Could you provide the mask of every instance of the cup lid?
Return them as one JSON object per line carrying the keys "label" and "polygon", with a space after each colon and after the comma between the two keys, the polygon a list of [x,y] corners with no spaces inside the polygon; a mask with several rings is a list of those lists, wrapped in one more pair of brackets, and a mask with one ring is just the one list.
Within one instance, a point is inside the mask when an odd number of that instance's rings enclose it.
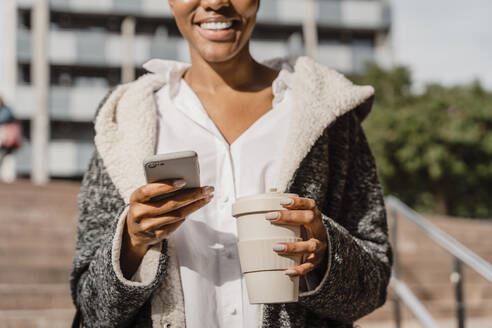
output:
{"label": "cup lid", "polygon": [[256,194],[244,196],[237,198],[235,203],[232,204],[232,215],[236,217],[242,215],[249,213],[256,212],[279,210],[285,209],[279,202],[281,198],[290,197],[298,197],[298,195],[293,193],[283,193],[279,192],[276,188],[270,188],[267,193]]}

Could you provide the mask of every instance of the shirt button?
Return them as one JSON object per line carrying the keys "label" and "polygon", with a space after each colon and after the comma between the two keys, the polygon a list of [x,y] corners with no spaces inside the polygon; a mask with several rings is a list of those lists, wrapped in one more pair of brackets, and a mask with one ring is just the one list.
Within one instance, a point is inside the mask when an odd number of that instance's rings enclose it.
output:
{"label": "shirt button", "polygon": [[234,307],[230,313],[232,315],[236,315],[237,313],[237,309],[235,308]]}
{"label": "shirt button", "polygon": [[223,196],[223,201],[222,199],[223,203],[227,203],[229,201],[229,197],[227,194],[224,198]]}
{"label": "shirt button", "polygon": [[233,259],[234,258],[234,254],[231,252],[227,252],[226,255],[227,259]]}

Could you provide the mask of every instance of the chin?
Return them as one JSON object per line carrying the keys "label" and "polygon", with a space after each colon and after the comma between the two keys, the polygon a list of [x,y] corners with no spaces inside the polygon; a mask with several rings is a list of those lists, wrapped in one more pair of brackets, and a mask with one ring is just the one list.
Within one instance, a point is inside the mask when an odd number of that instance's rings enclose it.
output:
{"label": "chin", "polygon": [[231,49],[230,47],[226,47],[214,45],[206,48],[198,49],[198,53],[202,58],[208,62],[214,62],[214,63],[227,61],[233,58],[239,54],[240,49]]}

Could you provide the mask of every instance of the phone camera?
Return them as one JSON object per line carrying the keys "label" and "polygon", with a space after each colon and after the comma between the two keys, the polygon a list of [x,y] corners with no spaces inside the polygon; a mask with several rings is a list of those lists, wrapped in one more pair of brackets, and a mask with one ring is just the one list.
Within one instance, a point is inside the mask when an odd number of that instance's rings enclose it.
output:
{"label": "phone camera", "polygon": [[149,169],[155,168],[157,165],[156,163],[152,162],[153,163],[148,163],[147,166]]}

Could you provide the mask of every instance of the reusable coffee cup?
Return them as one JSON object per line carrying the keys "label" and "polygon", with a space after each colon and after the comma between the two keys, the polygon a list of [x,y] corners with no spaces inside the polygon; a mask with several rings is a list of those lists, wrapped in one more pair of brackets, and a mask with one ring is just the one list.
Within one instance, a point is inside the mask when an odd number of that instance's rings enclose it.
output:
{"label": "reusable coffee cup", "polygon": [[273,246],[279,242],[294,242],[302,240],[300,226],[275,224],[264,218],[267,212],[286,209],[280,203],[281,199],[287,197],[298,197],[298,194],[281,193],[274,189],[270,189],[267,193],[251,195],[237,198],[236,202],[232,205],[232,214],[236,219],[238,235],[238,246],[241,269],[245,277],[250,304],[267,303],[285,303],[298,301],[299,277],[290,277],[284,273],[285,270],[300,264],[300,255],[292,256],[280,255],[273,250]]}

